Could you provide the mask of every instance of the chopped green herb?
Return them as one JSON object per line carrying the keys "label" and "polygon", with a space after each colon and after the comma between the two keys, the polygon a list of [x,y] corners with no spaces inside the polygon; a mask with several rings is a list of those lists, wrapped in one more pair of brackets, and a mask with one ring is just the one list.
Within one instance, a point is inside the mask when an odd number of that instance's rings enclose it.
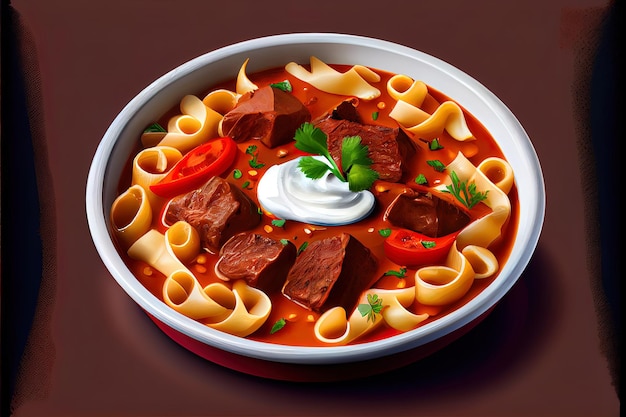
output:
{"label": "chopped green herb", "polygon": [[357,308],[360,313],[363,317],[367,317],[367,321],[371,320],[373,324],[376,319],[376,314],[378,314],[382,311],[383,305],[382,303],[383,299],[379,298],[377,294],[367,294],[367,304],[359,304]]}
{"label": "chopped green herb", "polygon": [[283,318],[281,318],[273,325],[270,331],[270,334],[273,334],[282,329],[286,324],[286,320]]}
{"label": "chopped green herb", "polygon": [[237,169],[236,168],[233,172],[233,177],[234,179],[238,179],[242,178],[243,175],[241,170]]}
{"label": "chopped green herb", "polygon": [[428,249],[433,248],[436,246],[436,242],[435,241],[421,240],[420,242],[424,248]]}
{"label": "chopped green herb", "polygon": [[373,120],[377,120],[379,115],[379,113],[380,112],[376,111],[372,113],[372,118]]}
{"label": "chopped green herb", "polygon": [[306,249],[308,245],[308,242],[306,241],[298,248],[297,255],[298,255]]}
{"label": "chopped green herb", "polygon": [[246,154],[251,155],[251,158],[249,162],[249,166],[252,168],[261,168],[266,165],[265,164],[260,162],[258,162],[257,157],[258,159],[258,154],[257,149],[259,148],[255,145],[249,145],[246,150]]}
{"label": "chopped green herb", "polygon": [[249,187],[250,183],[250,181],[245,181],[242,185],[241,187],[244,189],[247,189]]}
{"label": "chopped green herb", "polygon": [[441,144],[440,146],[439,140],[440,139],[436,138],[429,142],[429,148],[432,152],[433,151],[439,150],[444,148]]}
{"label": "chopped green herb", "polygon": [[153,123],[144,130],[144,133],[157,132],[168,132],[158,123]]}
{"label": "chopped green herb", "polygon": [[290,240],[286,239],[282,238],[284,239],[280,239],[280,243],[285,246],[290,242],[288,241]]}
{"label": "chopped green herb", "polygon": [[476,190],[476,186],[474,182],[468,185],[465,181],[461,182],[454,170],[450,174],[452,184],[446,186],[446,190],[442,190],[452,194],[463,204],[470,209],[480,202],[486,199],[489,191],[479,192]]}
{"label": "chopped green herb", "polygon": [[426,160],[427,164],[432,167],[438,172],[442,172],[444,171],[446,167],[445,166],[441,161],[437,160]]}
{"label": "chopped green herb", "polygon": [[379,229],[378,233],[379,233],[380,236],[385,237],[389,237],[391,234],[391,229],[387,228],[383,229]]}
{"label": "chopped green herb", "polygon": [[286,92],[292,92],[292,86],[289,80],[284,80],[284,81],[270,84],[271,87],[274,87]]}
{"label": "chopped green herb", "polygon": [[368,189],[378,177],[378,173],[370,168],[372,162],[368,155],[368,147],[361,144],[360,136],[344,137],[341,148],[342,152],[341,160],[342,170],[337,166],[328,149],[326,134],[320,129],[309,123],[305,123],[295,132],[296,148],[305,152],[323,156],[328,163],[319,160],[309,156],[301,157],[298,166],[307,178],[319,179],[329,170],[340,180],[349,184],[349,189],[354,192],[358,192]]}
{"label": "chopped green herb", "polygon": [[285,219],[273,219],[271,222],[272,225],[278,227],[282,227],[285,225],[286,221]]}
{"label": "chopped green herb", "polygon": [[419,174],[415,179],[415,183],[422,185],[426,185],[428,182],[424,174]]}
{"label": "chopped green herb", "polygon": [[406,276],[407,268],[403,267],[402,267],[398,270],[400,271],[390,270],[384,273],[385,276],[395,276],[399,278],[405,278]]}

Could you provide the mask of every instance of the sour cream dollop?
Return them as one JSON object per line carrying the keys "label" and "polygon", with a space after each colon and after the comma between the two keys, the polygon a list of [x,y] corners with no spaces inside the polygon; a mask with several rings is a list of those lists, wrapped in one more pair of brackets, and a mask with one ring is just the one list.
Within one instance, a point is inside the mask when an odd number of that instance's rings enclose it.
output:
{"label": "sour cream dollop", "polygon": [[[307,178],[298,166],[300,157],[290,161],[270,167],[261,178],[257,186],[257,197],[262,208],[280,219],[293,220],[316,225],[344,225],[357,222],[368,216],[373,210],[375,203],[374,195],[370,191],[351,192],[348,183],[340,180],[329,171],[322,178],[314,179]],[[326,158],[319,156],[313,157],[327,164]]]}

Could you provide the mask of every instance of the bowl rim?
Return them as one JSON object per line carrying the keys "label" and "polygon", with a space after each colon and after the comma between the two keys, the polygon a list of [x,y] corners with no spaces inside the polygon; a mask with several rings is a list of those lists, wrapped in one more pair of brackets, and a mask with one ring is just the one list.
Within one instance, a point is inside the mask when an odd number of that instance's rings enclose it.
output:
{"label": "bowl rim", "polygon": [[[504,103],[474,78],[439,58],[400,44],[365,36],[326,32],[312,33],[291,33],[267,36],[243,41],[211,51],[194,58],[171,70],[152,82],[126,104],[107,129],[96,149],[88,174],[86,186],[86,211],[89,229],[96,249],[110,274],[124,290],[141,308],[166,325],[201,342],[228,352],[264,360],[298,364],[326,364],[354,362],[376,358],[419,347],[464,327],[490,310],[515,284],[528,264],[537,245],[545,217],[545,185],[539,160],[531,141],[521,124]],[[116,145],[117,137],[121,135],[133,113],[158,94],[161,88],[185,77],[203,67],[230,56],[257,49],[304,43],[327,43],[381,49],[427,63],[456,79],[486,102],[519,140],[516,144],[523,155],[531,189],[528,205],[532,208],[525,221],[532,226],[521,235],[518,227],[518,238],[525,240],[519,258],[512,264],[506,263],[507,279],[501,278],[502,274],[476,297],[455,311],[416,329],[383,340],[344,346],[312,347],[288,346],[256,341],[231,335],[208,327],[173,310],[152,294],[134,277],[118,254],[111,238],[106,211],[103,203],[104,181],[109,159]],[[135,281],[126,279],[130,275]]]}

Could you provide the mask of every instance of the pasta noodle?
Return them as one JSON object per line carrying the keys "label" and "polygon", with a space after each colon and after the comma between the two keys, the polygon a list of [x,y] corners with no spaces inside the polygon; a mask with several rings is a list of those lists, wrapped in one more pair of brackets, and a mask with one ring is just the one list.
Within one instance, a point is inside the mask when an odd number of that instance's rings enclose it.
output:
{"label": "pasta noodle", "polygon": [[168,228],[168,229],[165,233],[166,240],[173,253],[182,263],[186,264],[193,260],[199,253],[201,248],[199,235],[196,229],[188,223],[184,221],[178,221]]}
{"label": "pasta noodle", "polygon": [[144,188],[138,185],[133,185],[115,199],[112,205],[111,212],[111,219],[116,237],[125,248],[129,247],[138,239],[150,229],[152,221],[152,209],[146,192]]}
{"label": "pasta noodle", "polygon": [[184,153],[198,146],[204,142],[214,137],[218,136],[218,124],[223,119],[223,115],[213,109],[206,106],[198,97],[191,95],[187,95],[181,100],[180,107],[182,114],[172,117],[168,124],[167,133],[163,139],[159,142],[159,146],[170,146],[176,148]]}
{"label": "pasta noodle", "polygon": [[236,84],[236,88],[237,94],[242,95],[248,92],[250,92],[258,89],[258,86],[251,81],[246,74],[246,70],[249,59],[246,59],[240,68],[237,78]]}
{"label": "pasta noodle", "polygon": [[256,331],[267,319],[271,311],[272,305],[268,296],[260,290],[249,286],[242,280],[238,280],[233,283],[233,292],[235,299],[235,305],[228,317],[219,322],[213,323],[208,323],[207,325],[218,330],[221,330],[234,335],[244,337]]}
{"label": "pasta noodle", "polygon": [[341,73],[332,68],[314,56],[310,56],[311,72],[307,71],[304,67],[294,62],[290,62],[285,66],[285,70],[292,75],[301,80],[306,82],[323,91],[334,94],[350,96],[355,96],[361,99],[368,100],[372,100],[380,96],[380,90],[372,86],[370,82],[380,82],[380,76],[369,68],[359,65],[355,65],[345,72]]}
{"label": "pasta noodle", "polygon": [[416,81],[405,75],[401,74],[397,74],[390,78],[387,84],[387,90],[390,96],[397,101],[401,100],[415,107],[421,107],[428,92],[428,87],[423,81]]}
{"label": "pasta noodle", "polygon": [[475,273],[470,263],[465,256],[457,250],[456,243],[454,243],[448,255],[446,265],[425,267],[417,270],[415,277],[416,285],[415,283],[416,298],[421,304],[438,306],[450,304],[458,300],[464,296],[472,285],[475,275]]}
{"label": "pasta noodle", "polygon": [[409,311],[408,307],[412,305],[415,299],[416,292],[412,286],[404,289],[390,290],[377,289],[368,291],[369,293],[378,294],[383,301],[383,308],[381,313],[383,318],[388,325],[395,329],[403,332],[413,329],[430,316],[426,313],[422,314],[415,314]]}
{"label": "pasta noodle", "polygon": [[381,319],[371,320],[363,315],[357,310],[353,311],[349,318],[346,318],[346,311],[341,307],[332,308],[323,314],[316,322],[314,332],[319,341],[331,344],[346,344],[368,333],[379,326],[384,322],[391,327],[400,331],[407,331],[412,329],[428,318],[429,314],[414,314],[407,309],[415,299],[415,289],[411,287],[398,290],[372,289],[365,292],[361,298],[361,304],[367,303],[367,296],[376,294],[382,302]]}
{"label": "pasta noodle", "polygon": [[487,278],[495,274],[499,268],[499,263],[496,257],[489,249],[474,245],[467,245],[462,251],[463,256],[465,256],[471,264],[475,274],[474,279],[480,279]]}
{"label": "pasta noodle", "polygon": [[432,138],[440,135],[444,129],[454,138],[461,141],[469,140],[474,138],[465,121],[462,110],[456,103],[449,101],[444,102],[437,108],[433,114],[430,114],[401,100],[397,102],[389,116],[405,127],[405,129],[419,137]]}
{"label": "pasta noodle", "polygon": [[477,167],[492,183],[504,193],[508,194],[512,187],[514,182],[514,175],[511,166],[507,162],[500,158],[490,157],[483,160]]}
{"label": "pasta noodle", "polygon": [[133,259],[140,260],[146,263],[164,275],[168,276],[177,270],[186,269],[185,265],[175,256],[171,247],[163,234],[154,229],[151,229],[132,244],[128,250],[128,255]]}
{"label": "pasta noodle", "polygon": [[[466,228],[461,231],[457,237],[457,245],[461,249],[470,244],[480,246],[486,248],[501,235],[502,227],[509,218],[511,210],[510,202],[507,194],[491,182],[484,173],[475,167],[460,151],[456,158],[447,166],[447,170],[456,173],[460,181],[464,181],[468,183],[474,183],[479,191],[487,192],[487,196],[484,202],[492,211],[492,212],[468,225]],[[445,183],[438,188],[445,189]]]}
{"label": "pasta noodle", "polygon": [[387,84],[388,93],[397,101],[389,116],[395,120],[407,130],[419,137],[429,138],[436,137],[445,129],[455,140],[464,141],[474,138],[466,123],[462,109],[452,101],[445,101],[436,109],[434,113],[430,114],[420,108],[428,92],[427,86],[421,81],[414,81],[405,75],[396,75],[389,80]]}
{"label": "pasta noodle", "polygon": [[316,338],[321,341],[330,344],[347,344],[355,339],[368,333],[375,328],[380,326],[383,322],[382,320],[371,321],[362,316],[358,310],[354,310],[348,319],[346,316],[346,310],[342,307],[334,307],[322,314],[316,322],[314,328]]}
{"label": "pasta noodle", "polygon": [[144,189],[151,206],[155,207],[159,206],[163,203],[163,199],[155,194],[150,190],[149,186],[160,181],[175,164],[182,158],[182,154],[178,149],[167,146],[157,146],[142,150],[136,156],[133,161],[131,185],[139,185]]}
{"label": "pasta noodle", "polygon": [[[222,316],[228,312],[228,308],[222,304],[228,304],[232,297],[232,293],[225,285],[218,283],[211,284],[203,290],[193,274],[184,268],[173,272],[168,276],[163,287],[163,297],[166,304],[178,312],[193,319],[202,319],[218,317]],[[216,297],[216,301],[211,297]]]}

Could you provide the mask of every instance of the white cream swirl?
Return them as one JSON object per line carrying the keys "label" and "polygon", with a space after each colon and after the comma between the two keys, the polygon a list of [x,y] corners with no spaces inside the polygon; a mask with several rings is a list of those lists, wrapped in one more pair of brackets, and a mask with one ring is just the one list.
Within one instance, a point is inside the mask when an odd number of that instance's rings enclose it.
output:
{"label": "white cream swirl", "polygon": [[[293,220],[316,225],[343,225],[357,222],[368,216],[373,210],[376,200],[370,191],[350,192],[348,183],[340,180],[329,171],[321,178],[314,180],[306,177],[298,166],[299,158],[287,162],[270,167],[259,181],[257,188],[257,195],[259,203],[264,209],[280,219]],[[327,163],[324,157],[314,157]]]}

